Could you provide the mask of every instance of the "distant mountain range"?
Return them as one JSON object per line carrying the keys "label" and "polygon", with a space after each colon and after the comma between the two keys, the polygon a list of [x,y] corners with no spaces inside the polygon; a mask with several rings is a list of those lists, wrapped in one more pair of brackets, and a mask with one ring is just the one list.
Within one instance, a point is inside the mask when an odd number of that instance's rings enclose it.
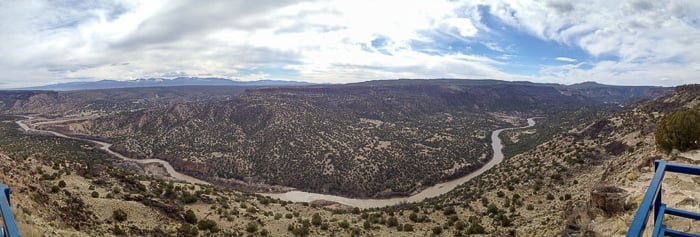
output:
{"label": "distant mountain range", "polygon": [[48,90],[63,91],[80,90],[101,89],[124,88],[151,87],[189,86],[299,86],[312,85],[312,83],[292,81],[272,80],[244,81],[236,81],[228,79],[218,78],[206,78],[184,77],[179,77],[174,79],[152,78],[123,81],[111,80],[104,80],[88,82],[75,82],[61,83],[35,87],[17,88],[24,90]]}
{"label": "distant mountain range", "polygon": [[[432,79],[428,80],[420,79],[399,79],[397,80],[381,80],[371,81],[349,84],[347,85],[374,86],[395,86],[402,87],[436,85],[449,86],[467,86],[471,87],[486,86],[496,86],[526,88],[530,87],[535,88],[540,87],[553,88],[559,91],[559,93],[571,96],[576,95],[582,96],[591,101],[608,103],[625,104],[658,97],[662,95],[670,94],[674,88],[651,86],[630,86],[608,85],[590,81],[570,85],[566,85],[554,83],[537,83],[526,81],[507,81],[488,79]],[[342,85],[333,85],[337,87]]]}

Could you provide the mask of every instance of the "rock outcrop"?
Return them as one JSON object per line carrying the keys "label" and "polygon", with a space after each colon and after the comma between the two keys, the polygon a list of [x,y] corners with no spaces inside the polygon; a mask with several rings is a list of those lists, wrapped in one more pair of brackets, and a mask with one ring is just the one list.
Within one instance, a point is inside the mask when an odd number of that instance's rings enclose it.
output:
{"label": "rock outcrop", "polygon": [[626,190],[615,186],[609,185],[601,185],[594,188],[590,193],[591,197],[590,202],[591,207],[600,209],[604,211],[608,215],[612,215],[618,213],[624,212],[626,209],[626,201],[629,194]]}

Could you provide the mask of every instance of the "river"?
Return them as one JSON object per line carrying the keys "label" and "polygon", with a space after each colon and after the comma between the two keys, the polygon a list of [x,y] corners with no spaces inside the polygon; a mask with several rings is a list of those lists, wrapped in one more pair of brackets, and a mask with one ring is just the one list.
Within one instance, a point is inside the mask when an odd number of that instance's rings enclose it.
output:
{"label": "river", "polygon": [[362,208],[374,208],[390,206],[405,203],[419,202],[429,198],[436,197],[452,190],[456,187],[485,172],[493,167],[503,161],[502,144],[499,136],[502,131],[509,130],[527,128],[534,126],[535,122],[534,118],[527,118],[528,125],[521,127],[499,129],[492,132],[491,136],[493,153],[493,158],[487,163],[479,169],[460,178],[437,184],[424,189],[418,193],[407,197],[400,197],[385,199],[366,199],[350,198],[339,196],[299,191],[291,191],[283,193],[270,193],[262,194],[270,197],[288,201],[301,202],[309,202],[317,200],[324,200],[331,201],[350,206]]}
{"label": "river", "polygon": [[98,145],[99,149],[100,149],[118,158],[126,161],[144,164],[148,164],[157,163],[163,166],[166,170],[169,175],[175,179],[191,183],[200,184],[210,185],[210,183],[194,177],[177,172],[168,162],[163,160],[157,159],[135,159],[127,157],[110,149],[112,144],[96,140],[74,137],[63,134],[58,132],[46,130],[42,130],[36,129],[30,127],[22,121],[19,120],[15,122],[25,131],[28,132],[33,132],[45,134],[48,134],[59,137],[84,141],[90,142]]}
{"label": "river", "polygon": [[[436,197],[452,190],[458,186],[487,171],[503,161],[502,144],[499,136],[502,131],[517,129],[528,128],[534,126],[535,122],[534,118],[527,118],[528,125],[523,127],[505,128],[493,131],[491,135],[493,155],[491,160],[479,169],[460,178],[433,185],[422,190],[416,194],[406,197],[400,197],[384,199],[371,199],[349,198],[340,196],[300,191],[295,190],[282,193],[259,193],[262,195],[286,201],[301,202],[310,202],[318,200],[323,200],[335,202],[353,207],[366,208],[374,208],[390,206],[405,203],[419,202],[429,198]],[[158,159],[135,159],[127,157],[110,149],[112,144],[96,140],[74,137],[53,131],[35,129],[30,127],[22,121],[15,121],[24,131],[42,133],[64,138],[73,139],[90,142],[98,145],[100,149],[114,156],[123,160],[144,164],[151,163],[156,163],[161,164],[165,168],[169,175],[176,179],[192,183],[209,185],[211,183],[178,172],[166,161]]]}

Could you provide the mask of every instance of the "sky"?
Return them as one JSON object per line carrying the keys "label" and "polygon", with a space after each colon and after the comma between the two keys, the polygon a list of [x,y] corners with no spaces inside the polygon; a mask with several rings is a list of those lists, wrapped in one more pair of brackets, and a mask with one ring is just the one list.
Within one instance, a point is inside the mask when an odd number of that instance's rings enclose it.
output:
{"label": "sky", "polygon": [[570,84],[588,81],[619,85],[651,85],[670,86],[700,82],[700,0],[609,1],[527,0],[496,1],[475,0],[461,1],[424,0],[330,0],[326,1],[248,0],[203,1],[193,0],[142,0],[70,1],[0,0],[0,88],[12,88],[77,81],[130,80],[142,78],[217,77],[244,81],[266,79],[291,80],[324,83],[340,83],[399,78],[447,78],[521,80]]}

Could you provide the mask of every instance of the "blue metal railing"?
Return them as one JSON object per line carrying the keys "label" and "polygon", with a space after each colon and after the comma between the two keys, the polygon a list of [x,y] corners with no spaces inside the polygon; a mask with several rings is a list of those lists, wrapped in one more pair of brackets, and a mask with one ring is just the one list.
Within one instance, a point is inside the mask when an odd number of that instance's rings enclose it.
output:
{"label": "blue metal railing", "polygon": [[671,172],[695,175],[700,175],[700,167],[677,164],[671,164],[658,159],[655,163],[655,174],[636,213],[627,233],[627,237],[638,237],[642,235],[646,226],[650,210],[654,209],[654,224],[651,237],[662,236],[675,236],[688,237],[686,236],[696,237],[700,236],[695,234],[669,229],[663,223],[664,215],[669,215],[683,217],[698,220],[700,220],[700,214],[678,209],[668,207],[662,203],[661,197],[662,195],[661,188],[665,172]]}
{"label": "blue metal railing", "polygon": [[11,209],[10,202],[10,190],[7,186],[0,184],[0,213],[2,216],[2,228],[0,233],[0,237],[20,237],[19,231],[17,226]]}

